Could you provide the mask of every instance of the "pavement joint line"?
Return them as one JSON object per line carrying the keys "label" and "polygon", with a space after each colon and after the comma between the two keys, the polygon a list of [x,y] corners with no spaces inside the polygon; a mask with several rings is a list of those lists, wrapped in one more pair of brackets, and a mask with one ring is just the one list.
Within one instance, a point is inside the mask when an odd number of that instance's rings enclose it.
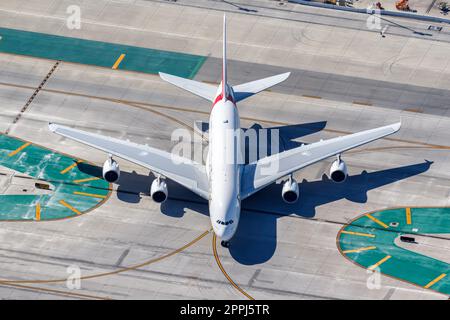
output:
{"label": "pavement joint line", "polygon": [[387,225],[381,221],[369,214],[366,214],[366,217],[370,219],[381,226],[387,229],[388,227],[388,225]]}
{"label": "pavement joint line", "polygon": [[91,197],[105,199],[106,197],[105,195],[101,195],[97,194],[88,193],[76,191],[74,191],[73,194],[75,195],[79,195]]}
{"label": "pavement joint line", "polygon": [[77,160],[76,162],[66,168],[61,171],[60,170],[60,174],[64,174],[76,167],[79,163],[83,162],[83,160]]}
{"label": "pavement joint line", "polygon": [[121,54],[116,61],[112,67],[112,69],[116,70],[117,69],[124,58],[125,56],[125,54]]}
{"label": "pavement joint line", "polygon": [[9,157],[11,157],[15,155],[27,147],[31,145],[31,144],[32,143],[29,142],[25,143],[15,150],[9,153],[8,156]]}
{"label": "pavement joint line", "polygon": [[16,287],[17,288],[28,290],[44,292],[49,293],[55,295],[59,295],[72,297],[76,297],[85,299],[106,300],[111,300],[110,298],[106,297],[102,297],[84,294],[66,291],[57,290],[53,289],[42,288],[42,287],[29,286],[18,284],[6,283],[2,281],[0,281],[0,286]]}
{"label": "pavement joint line", "polygon": [[41,207],[39,201],[36,205],[35,210],[35,219],[38,221],[40,221],[41,217]]}
{"label": "pavement joint line", "polygon": [[391,258],[393,256],[388,255],[373,265],[368,268],[368,270],[373,270],[381,265]]}
{"label": "pavement joint line", "polygon": [[411,225],[412,221],[411,212],[411,208],[407,207],[405,211],[406,211],[406,223],[407,225]]}
{"label": "pavement joint line", "polygon": [[374,234],[364,233],[349,231],[345,231],[345,230],[341,232],[341,233],[353,235],[360,236],[375,238],[375,235]]}
{"label": "pavement joint line", "polygon": [[365,251],[377,249],[376,248],[375,246],[368,246],[370,247],[364,247],[350,250],[346,250],[342,252],[344,253],[357,253]]}
{"label": "pavement joint line", "polygon": [[74,212],[78,215],[79,215],[83,214],[78,210],[69,204],[65,201],[64,200],[60,200],[59,203],[69,209]]}
{"label": "pavement joint line", "polygon": [[433,280],[428,283],[428,284],[423,287],[425,288],[429,288],[444,278],[447,274],[444,273],[442,274]]}

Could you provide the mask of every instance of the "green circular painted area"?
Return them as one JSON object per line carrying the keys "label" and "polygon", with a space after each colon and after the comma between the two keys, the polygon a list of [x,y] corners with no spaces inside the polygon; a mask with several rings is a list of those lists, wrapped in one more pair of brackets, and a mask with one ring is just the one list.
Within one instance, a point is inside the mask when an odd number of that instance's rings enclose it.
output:
{"label": "green circular painted area", "polygon": [[101,168],[86,163],[66,155],[30,143],[13,137],[2,134],[0,138],[0,165],[24,174],[32,178],[48,182],[52,187],[52,191],[47,194],[30,194],[24,195],[16,194],[0,195],[0,220],[48,220],[61,219],[76,216],[94,208],[106,200],[110,192],[110,184],[101,178]]}
{"label": "green circular painted area", "polygon": [[341,229],[337,237],[337,244],[340,251],[346,258],[365,268],[373,268],[377,266],[380,272],[389,276],[446,294],[450,295],[450,264],[397,246],[393,241],[401,235],[406,234],[430,235],[435,234],[450,234],[450,208],[415,208],[400,208],[383,210],[360,216],[349,224]]}

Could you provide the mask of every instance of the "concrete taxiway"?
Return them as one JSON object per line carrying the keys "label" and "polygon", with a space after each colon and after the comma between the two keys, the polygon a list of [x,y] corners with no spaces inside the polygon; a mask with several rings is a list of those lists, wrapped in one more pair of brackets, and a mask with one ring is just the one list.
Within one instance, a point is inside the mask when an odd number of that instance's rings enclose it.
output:
{"label": "concrete taxiway", "polygon": [[[147,170],[121,160],[122,177],[105,202],[85,214],[62,220],[48,221],[0,221],[0,297],[7,299],[73,298],[78,299],[249,299],[448,299],[447,286],[448,263],[443,260],[440,271],[421,271],[422,278],[416,284],[382,275],[379,288],[367,288],[372,273],[343,256],[343,251],[359,247],[339,249],[338,233],[364,214],[393,207],[450,206],[450,102],[450,34],[446,28],[431,36],[421,36],[411,30],[425,30],[429,25],[419,21],[397,19],[384,39],[377,31],[366,29],[366,16],[287,4],[280,6],[275,1],[205,1],[98,1],[85,4],[80,1],[7,1],[0,3],[0,27],[176,52],[207,57],[193,78],[200,81],[217,82],[220,74],[221,40],[221,15],[228,12],[230,81],[235,84],[290,70],[293,74],[288,81],[241,103],[239,109],[243,126],[280,127],[288,147],[396,122],[401,119],[404,126],[398,134],[344,154],[351,175],[345,184],[333,184],[325,176],[333,159],[319,163],[297,173],[296,178],[301,182],[299,203],[287,206],[281,199],[279,183],[271,186],[245,201],[239,229],[228,250],[219,246],[211,233],[207,204],[176,185],[169,184],[170,200],[160,206],[148,197],[152,177]],[[170,136],[176,128],[191,128],[196,120],[207,121],[211,104],[161,81],[156,75],[110,67],[102,67],[0,52],[0,131],[25,142],[101,166],[106,154],[51,134],[47,128],[47,122],[55,122],[149,145],[170,151],[174,144]],[[439,259],[434,243],[446,250],[450,250],[450,230],[439,230],[440,242],[420,240],[427,245],[413,251]],[[83,20],[81,30],[67,29],[67,6],[80,5]],[[81,289],[70,289],[70,277],[78,267],[81,271]],[[17,174],[13,184],[26,186],[28,179]],[[51,158],[46,167],[67,168],[67,164],[51,163]],[[12,177],[15,172],[4,163],[5,176]],[[381,271],[393,261],[394,257],[380,264]],[[405,262],[403,269],[414,268]]]}

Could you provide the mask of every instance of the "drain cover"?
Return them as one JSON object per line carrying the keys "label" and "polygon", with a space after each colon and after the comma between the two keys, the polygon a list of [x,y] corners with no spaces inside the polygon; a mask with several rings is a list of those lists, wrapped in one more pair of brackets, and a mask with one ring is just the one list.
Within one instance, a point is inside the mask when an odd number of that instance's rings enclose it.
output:
{"label": "drain cover", "polygon": [[438,26],[430,25],[428,28],[428,30],[441,32],[440,31],[442,30],[442,27]]}
{"label": "drain cover", "polygon": [[398,227],[399,225],[399,223],[397,222],[391,222],[389,225],[392,227]]}

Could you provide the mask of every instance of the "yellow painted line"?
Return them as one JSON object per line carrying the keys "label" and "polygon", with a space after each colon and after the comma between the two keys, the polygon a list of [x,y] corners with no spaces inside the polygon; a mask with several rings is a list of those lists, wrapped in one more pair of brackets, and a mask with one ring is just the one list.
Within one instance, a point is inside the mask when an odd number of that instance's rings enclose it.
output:
{"label": "yellow painted line", "polygon": [[35,218],[38,222],[40,220],[41,216],[41,208],[40,203],[38,203],[36,204],[35,213]]}
{"label": "yellow painted line", "polygon": [[356,249],[348,250],[342,252],[344,253],[354,253],[370,250],[376,249],[376,247],[375,246],[371,246],[369,247],[364,247]]}
{"label": "yellow painted line", "polygon": [[215,234],[213,233],[212,245],[213,251],[214,256],[217,264],[223,274],[234,288],[240,292],[250,300],[255,300],[254,298],[245,291],[237,284],[233,281],[224,268],[220,260],[219,256],[217,252],[216,242],[217,238]]}
{"label": "yellow painted line", "polygon": [[86,196],[98,198],[104,199],[107,197],[104,195],[95,194],[80,192],[76,191],[72,193],[76,195],[81,195]]}
{"label": "yellow painted line", "polygon": [[374,238],[376,236],[373,234],[363,233],[348,231],[342,231],[341,233],[353,235],[368,237],[370,237]]}
{"label": "yellow painted line", "polygon": [[406,208],[406,221],[407,225],[411,225],[412,222],[411,217],[411,208]]}
{"label": "yellow painted line", "polygon": [[60,200],[59,203],[69,209],[74,212],[78,215],[82,214],[82,213],[72,206],[63,200]]}
{"label": "yellow painted line", "polygon": [[303,94],[302,96],[305,97],[315,99],[322,99],[322,97],[314,95]]}
{"label": "yellow painted line", "polygon": [[75,180],[72,182],[77,184],[79,183],[91,181],[97,180],[101,179],[98,177],[90,177],[92,178],[87,178],[83,179]]}
{"label": "yellow painted line", "polygon": [[374,217],[369,214],[366,214],[366,218],[367,217],[376,223],[385,228],[388,228],[388,225],[387,225]]}
{"label": "yellow painted line", "polygon": [[368,268],[368,270],[372,270],[378,267],[385,262],[391,258],[391,256],[389,255],[385,257],[373,265]]}
{"label": "yellow painted line", "polygon": [[425,288],[429,288],[442,279],[447,275],[444,273],[442,274],[430,282],[425,286],[423,287]]}
{"label": "yellow painted line", "polygon": [[78,161],[69,166],[61,171],[60,174],[64,174],[71,170],[75,167],[80,163],[84,161],[82,160],[78,160]]}
{"label": "yellow painted line", "polygon": [[28,142],[24,144],[15,150],[9,153],[8,156],[9,157],[11,157],[15,155],[30,145],[32,144],[29,142]]}
{"label": "yellow painted line", "polygon": [[372,106],[373,105],[369,102],[361,101],[353,101],[353,104],[368,106]]}
{"label": "yellow painted line", "polygon": [[114,64],[112,68],[113,69],[117,69],[120,64],[124,58],[125,56],[125,54],[121,54]]}

